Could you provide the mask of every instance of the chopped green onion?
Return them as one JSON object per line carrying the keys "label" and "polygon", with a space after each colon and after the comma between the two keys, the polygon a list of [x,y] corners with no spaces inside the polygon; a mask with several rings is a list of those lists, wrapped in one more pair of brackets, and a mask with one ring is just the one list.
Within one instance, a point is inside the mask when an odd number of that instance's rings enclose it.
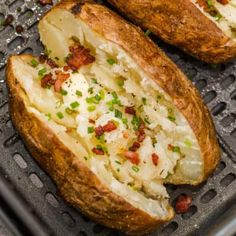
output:
{"label": "chopped green onion", "polygon": [[98,102],[102,99],[100,95],[99,97],[98,93],[97,95],[94,96],[96,97],[94,97],[97,102]]}
{"label": "chopped green onion", "polygon": [[70,105],[72,109],[74,109],[80,106],[80,104],[76,101],[70,104]]}
{"label": "chopped green onion", "polygon": [[111,93],[114,99],[118,99],[118,96],[116,92],[114,91]]}
{"label": "chopped green onion", "polygon": [[97,80],[94,78],[92,78],[92,82],[95,84],[98,84]]}
{"label": "chopped green onion", "polygon": [[121,165],[121,162],[120,162],[116,160],[115,162],[120,165]]}
{"label": "chopped green onion", "polygon": [[87,162],[88,158],[88,157],[84,156],[84,158]]}
{"label": "chopped green onion", "polygon": [[106,153],[108,153],[108,149],[104,146],[98,145],[95,147],[99,150],[102,150]]}
{"label": "chopped green onion", "polygon": [[149,120],[147,119],[149,118],[144,118],[144,120],[147,124],[151,124]]}
{"label": "chopped green onion", "polygon": [[126,127],[127,129],[128,127],[128,119],[126,118],[122,118],[122,122]]}
{"label": "chopped green onion", "polygon": [[89,94],[93,94],[93,87],[90,87],[88,90]]}
{"label": "chopped green onion", "polygon": [[61,88],[60,92],[62,96],[65,96],[69,93],[67,91]]}
{"label": "chopped green onion", "polygon": [[145,33],[146,36],[148,36],[152,33],[151,30],[147,29]]}
{"label": "chopped green onion", "polygon": [[90,112],[91,112],[96,110],[96,106],[90,106],[86,109]]}
{"label": "chopped green onion", "polygon": [[64,117],[63,113],[59,112],[56,114],[59,119],[63,119]]}
{"label": "chopped green onion", "polygon": [[90,134],[94,132],[94,127],[88,127],[88,134]]}
{"label": "chopped green onion", "polygon": [[78,90],[76,90],[76,94],[78,97],[82,97],[82,92]]}
{"label": "chopped green onion", "polygon": [[117,80],[118,87],[119,86],[121,87],[124,86],[124,79],[120,78]]}
{"label": "chopped green onion", "polygon": [[49,122],[52,118],[51,115],[51,114],[52,113],[49,113],[45,115],[48,119]]}
{"label": "chopped green onion", "polygon": [[131,123],[134,125],[134,129],[137,130],[138,130],[141,124],[142,120],[142,119],[136,116],[133,116]]}
{"label": "chopped green onion", "polygon": [[211,6],[212,8],[213,4],[212,0],[207,0],[207,3],[210,8]]}
{"label": "chopped green onion", "polygon": [[108,64],[113,65],[117,63],[115,59],[111,58],[108,58],[107,61]]}
{"label": "chopped green onion", "polygon": [[118,172],[120,172],[120,169],[118,168],[115,170]]}
{"label": "chopped green onion", "polygon": [[102,100],[103,99],[105,98],[105,93],[102,89],[101,91],[100,89],[99,94]]}
{"label": "chopped green onion", "polygon": [[72,115],[74,113],[76,112],[68,107],[65,109],[65,111],[68,115]]}
{"label": "chopped green onion", "polygon": [[136,166],[132,166],[132,170],[137,173],[138,171],[139,173],[139,168]]}
{"label": "chopped green onion", "polygon": [[173,152],[180,153],[180,147],[178,146],[174,146],[172,149]]}
{"label": "chopped green onion", "polygon": [[47,72],[47,68],[43,67],[45,68],[43,68],[38,71],[38,75],[41,77]]}
{"label": "chopped green onion", "polygon": [[175,122],[176,120],[175,116],[171,115],[170,115],[167,117],[170,121]]}
{"label": "chopped green onion", "polygon": [[191,148],[193,144],[192,143],[190,140],[186,139],[184,142],[184,143],[187,147]]}
{"label": "chopped green onion", "polygon": [[143,106],[144,105],[148,104],[147,103],[147,99],[144,97],[142,97]]}
{"label": "chopped green onion", "polygon": [[31,66],[35,68],[36,67],[40,64],[39,63],[37,60],[33,59],[32,59],[30,63],[31,63]]}
{"label": "chopped green onion", "polygon": [[115,110],[115,117],[118,118],[122,118],[122,112],[116,109]]}

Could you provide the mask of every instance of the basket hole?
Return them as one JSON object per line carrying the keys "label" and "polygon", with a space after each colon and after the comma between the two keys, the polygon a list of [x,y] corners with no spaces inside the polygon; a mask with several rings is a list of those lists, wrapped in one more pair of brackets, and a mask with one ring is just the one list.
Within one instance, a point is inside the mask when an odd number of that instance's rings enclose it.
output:
{"label": "basket hole", "polygon": [[18,134],[15,134],[9,138],[4,142],[4,146],[8,148],[13,146],[18,140],[19,142],[19,138]]}
{"label": "basket hole", "polygon": [[203,80],[200,80],[196,82],[196,87],[199,88],[197,89],[201,91],[204,87],[205,88],[207,84],[206,80],[202,79]]}
{"label": "basket hole", "polygon": [[236,121],[236,114],[232,113],[231,114],[227,116],[221,120],[221,123],[223,127],[227,127],[232,124],[232,123]]}
{"label": "basket hole", "polygon": [[215,91],[211,91],[207,93],[204,97],[204,99],[206,103],[210,103],[212,100],[216,98],[217,94]]}
{"label": "basket hole", "polygon": [[236,100],[236,90],[234,90],[231,94],[230,96],[232,100]]}
{"label": "basket hole", "polygon": [[16,9],[24,4],[24,0],[17,0],[15,1],[9,5],[10,12],[11,11],[15,11]]}
{"label": "basket hole", "polygon": [[33,50],[32,49],[28,47],[29,48],[25,48],[21,53],[22,54],[33,54]]}
{"label": "basket hole", "polygon": [[96,234],[98,234],[102,232],[105,228],[105,227],[99,224],[96,224],[93,228],[93,232]]}
{"label": "basket hole", "polygon": [[176,231],[178,227],[178,226],[177,222],[172,222],[166,226],[162,231],[163,234],[165,235],[169,235]]}
{"label": "basket hole", "polygon": [[17,37],[12,41],[8,44],[8,48],[12,50],[18,47],[22,46],[23,42],[24,44],[24,39],[21,37],[19,36]]}
{"label": "basket hole", "polygon": [[28,31],[36,31],[37,30],[38,22],[38,21],[34,22],[33,24],[28,27]]}
{"label": "basket hole", "polygon": [[212,112],[214,116],[216,116],[223,112],[226,108],[226,103],[222,102],[220,102],[220,103],[216,105],[216,106],[212,108]]}
{"label": "basket hole", "polygon": [[232,131],[230,135],[235,138],[236,138],[236,129]]}
{"label": "basket hole", "polygon": [[225,162],[221,161],[218,165],[216,171],[215,169],[214,175],[217,175],[224,170],[226,166]]}
{"label": "basket hole", "polygon": [[177,188],[177,186],[173,185],[169,184],[171,185],[167,185],[167,189],[169,193],[173,193]]}
{"label": "basket hole", "polygon": [[12,124],[11,120],[9,120],[6,122],[6,126],[9,128],[12,128]]}
{"label": "basket hole", "polygon": [[33,15],[34,14],[32,10],[27,9],[27,10],[20,14],[18,20],[20,21],[18,22],[23,22],[23,23],[31,18]]}
{"label": "basket hole", "polygon": [[62,215],[63,219],[68,226],[70,227],[74,227],[75,225],[75,221],[71,215],[67,212],[63,212]]}
{"label": "basket hole", "polygon": [[13,156],[14,161],[15,161],[20,168],[23,169],[27,168],[27,163],[24,159],[19,153],[15,153]]}
{"label": "basket hole", "polygon": [[197,211],[197,207],[193,205],[191,206],[190,206],[189,210],[185,213],[182,214],[182,218],[186,220],[187,219],[191,218]]}
{"label": "basket hole", "polygon": [[4,58],[4,53],[2,52],[0,52],[0,63]]}
{"label": "basket hole", "polygon": [[84,231],[80,231],[77,236],[88,236]]}
{"label": "basket hole", "polygon": [[89,222],[90,220],[87,216],[83,215],[82,216],[82,217],[85,222]]}
{"label": "basket hole", "polygon": [[227,187],[229,185],[235,180],[236,176],[235,174],[231,173],[227,175],[220,181],[220,185],[224,187]]}
{"label": "basket hole", "polygon": [[233,75],[229,75],[228,77],[221,82],[221,87],[224,89],[228,88],[229,86],[235,82],[235,76]]}
{"label": "basket hole", "polygon": [[217,194],[217,192],[213,189],[212,189],[208,191],[200,198],[201,203],[202,202],[203,203],[207,203],[211,201]]}
{"label": "basket hole", "polygon": [[31,173],[29,176],[30,179],[33,184],[38,188],[42,188],[43,186],[43,184],[39,177],[38,177],[36,173]]}
{"label": "basket hole", "polygon": [[50,204],[54,207],[56,208],[59,207],[59,202],[58,201],[52,193],[48,192],[49,193],[46,193],[45,197],[49,204]]}

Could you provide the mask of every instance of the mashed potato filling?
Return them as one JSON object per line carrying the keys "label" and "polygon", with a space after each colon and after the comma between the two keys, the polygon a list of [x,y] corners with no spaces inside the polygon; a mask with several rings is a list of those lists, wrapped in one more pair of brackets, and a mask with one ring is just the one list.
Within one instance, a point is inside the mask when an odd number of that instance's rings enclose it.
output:
{"label": "mashed potato filling", "polygon": [[[163,184],[169,177],[177,173],[188,179],[196,180],[202,175],[203,167],[201,153],[195,136],[187,121],[173,104],[170,97],[153,81],[147,76],[127,54],[123,49],[111,42],[107,41],[97,34],[89,29],[86,24],[64,10],[54,10],[40,25],[41,39],[47,47],[48,54],[60,67],[53,68],[46,63],[40,63],[37,58],[27,63],[19,59],[15,67],[17,77],[28,99],[30,106],[30,112],[34,113],[54,130],[60,138],[100,179],[105,184],[113,191],[124,198],[135,206],[146,211],[151,215],[165,218],[168,214],[167,206],[169,196]],[[66,66],[72,57],[75,50],[85,53],[90,60],[88,64],[75,69],[74,65]],[[58,77],[62,80],[58,90]]]}
{"label": "mashed potato filling", "polygon": [[226,35],[234,40],[236,40],[236,0],[193,0],[193,3],[197,4],[197,5],[202,11],[205,14],[213,20],[217,25]]}

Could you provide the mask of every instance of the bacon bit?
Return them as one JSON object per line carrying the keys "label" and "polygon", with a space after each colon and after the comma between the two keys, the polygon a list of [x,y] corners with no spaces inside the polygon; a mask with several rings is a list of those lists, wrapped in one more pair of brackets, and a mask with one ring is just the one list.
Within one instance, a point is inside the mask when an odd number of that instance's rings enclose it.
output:
{"label": "bacon bit", "polygon": [[63,70],[67,72],[68,70],[69,72],[70,68],[69,66],[65,66],[64,65]]}
{"label": "bacon bit", "polygon": [[135,152],[131,151],[126,151],[124,154],[124,156],[128,159],[129,159],[132,164],[138,165],[140,162],[139,154]]}
{"label": "bacon bit", "polygon": [[51,73],[44,75],[44,76],[41,80],[41,87],[43,88],[47,88],[49,86],[54,84],[55,82],[55,80],[53,80],[52,75],[52,73]]}
{"label": "bacon bit", "polygon": [[229,2],[229,0],[217,0],[217,2],[222,3],[220,4],[227,5]]}
{"label": "bacon bit", "polygon": [[91,119],[90,117],[89,119],[89,123],[94,124],[95,124],[95,120]]}
{"label": "bacon bit", "polygon": [[135,115],[136,114],[136,110],[135,112],[134,107],[126,107],[125,109],[125,113],[132,115]]}
{"label": "bacon bit", "polygon": [[175,209],[177,213],[186,213],[189,209],[192,202],[192,197],[185,194],[180,194],[182,195],[178,196],[177,201],[176,199]]}
{"label": "bacon bit", "polygon": [[132,143],[134,144],[129,148],[129,150],[134,152],[138,150],[140,147],[141,146],[140,143],[136,142]]}
{"label": "bacon bit", "polygon": [[47,61],[47,63],[52,69],[57,68],[58,68],[58,66],[55,61],[51,60],[53,59],[48,58]]}
{"label": "bacon bit", "polygon": [[64,73],[63,72],[58,70],[58,71],[55,72],[57,76],[57,78],[55,82],[54,87],[55,92],[60,92],[63,81],[64,83],[70,76],[70,74]]}
{"label": "bacon bit", "polygon": [[116,130],[117,128],[116,124],[112,121],[108,121],[108,123],[102,127],[105,133],[106,132],[110,132]]}
{"label": "bacon bit", "polygon": [[100,125],[97,127],[96,127],[94,131],[95,131],[96,136],[100,137],[101,136],[104,134],[104,130],[102,126]]}
{"label": "bacon bit", "polygon": [[142,143],[144,141],[145,137],[145,129],[144,131],[145,125],[143,124],[142,123],[138,131],[136,131],[137,139],[139,143]]}
{"label": "bacon bit", "polygon": [[157,166],[159,162],[159,156],[155,153],[153,153],[152,156],[152,161],[155,166]]}
{"label": "bacon bit", "polygon": [[73,132],[73,128],[68,128],[67,126],[66,131],[66,133],[70,133]]}
{"label": "bacon bit", "polygon": [[96,154],[97,155],[104,155],[104,151],[100,149],[94,147],[92,150],[92,152]]}
{"label": "bacon bit", "polygon": [[197,0],[197,2],[199,6],[204,8],[204,10],[208,9],[208,5],[206,0]]}
{"label": "bacon bit", "polygon": [[81,66],[90,64],[94,62],[95,61],[95,57],[91,55],[90,54],[90,50],[85,48],[84,47],[79,45],[80,46],[71,46],[69,49],[72,54],[68,56],[68,57],[66,60],[67,63],[70,68],[74,71],[78,70]]}
{"label": "bacon bit", "polygon": [[48,58],[46,55],[40,55],[39,58],[39,62],[42,64],[46,62]]}
{"label": "bacon bit", "polygon": [[174,147],[172,144],[168,144],[168,150],[172,151]]}
{"label": "bacon bit", "polygon": [[49,5],[53,5],[53,1],[51,0],[39,0],[39,2],[42,6]]}
{"label": "bacon bit", "polygon": [[129,133],[126,131],[121,132],[123,133],[123,138],[128,139],[129,137]]}

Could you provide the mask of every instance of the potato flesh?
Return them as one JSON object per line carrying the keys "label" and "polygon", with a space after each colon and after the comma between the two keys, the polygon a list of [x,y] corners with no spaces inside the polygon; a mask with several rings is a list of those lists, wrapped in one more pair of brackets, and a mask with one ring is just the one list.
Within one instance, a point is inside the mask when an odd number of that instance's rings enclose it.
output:
{"label": "potato flesh", "polygon": [[197,5],[205,15],[215,22],[220,29],[229,37],[236,41],[236,0],[230,0],[228,4],[224,5],[220,3],[216,0],[213,0],[211,1],[216,10],[217,10],[218,14],[214,17],[207,13],[201,8],[198,6],[197,1],[198,0],[193,0],[193,3]]}
{"label": "potato flesh", "polygon": [[[90,75],[96,79],[103,86],[106,91],[115,91],[118,95],[121,101],[129,106],[134,105],[136,107],[143,103],[142,98],[146,98],[150,105],[144,107],[141,113],[143,119],[147,114],[151,124],[146,124],[150,131],[138,152],[142,161],[138,172],[133,172],[133,165],[128,161],[124,161],[119,152],[122,147],[127,149],[128,142],[122,138],[116,138],[120,135],[119,132],[124,128],[123,124],[114,118],[104,113],[107,109],[105,105],[101,105],[97,110],[101,111],[95,125],[103,125],[112,118],[119,123],[121,130],[115,131],[113,137],[105,136],[108,141],[111,140],[108,146],[110,153],[116,153],[108,158],[97,158],[88,152],[90,159],[86,162],[90,167],[93,172],[115,192],[123,197],[136,206],[154,215],[162,217],[167,214],[165,207],[167,203],[164,198],[168,196],[165,189],[162,185],[163,180],[170,174],[178,173],[188,179],[195,180],[201,177],[203,170],[202,159],[197,141],[190,127],[186,120],[178,110],[172,105],[171,100],[156,83],[149,79],[123,50],[110,42],[106,41],[88,28],[86,24],[78,19],[75,20],[74,16],[68,12],[61,10],[55,10],[40,22],[40,29],[41,39],[51,52],[50,56],[53,58],[58,57],[60,65],[64,65],[64,59],[68,54],[72,36],[76,36],[85,47],[90,49],[96,58],[96,62],[89,66],[80,70],[80,80],[83,80],[82,75],[87,81],[91,81]],[[89,152],[94,144],[92,139],[86,133],[88,125],[88,115],[86,111],[80,110],[80,115],[76,116],[76,121],[78,134],[83,142],[86,149]],[[181,148],[181,154],[169,151],[167,145],[171,143]],[[157,167],[153,165],[150,157],[153,152],[158,154],[160,159]],[[123,88],[117,85],[117,79],[123,77],[125,80]],[[174,115],[176,120],[173,122],[168,119],[169,109]],[[110,58],[114,59],[118,62],[111,66],[106,61]],[[73,100],[65,98],[63,103],[69,105]],[[152,142],[153,137],[159,141],[153,147]],[[76,77],[71,87],[76,87]],[[117,165],[117,161],[123,163],[122,167]],[[64,83],[63,89],[70,90]],[[87,88],[83,88],[83,93],[86,93]],[[160,101],[157,102],[157,97],[161,97]],[[140,191],[135,191],[136,187]],[[63,47],[60,45],[63,41]],[[71,90],[69,94],[74,93]],[[79,101],[83,104],[83,100]],[[79,107],[87,107],[83,105]],[[154,200],[158,198],[162,200]],[[136,95],[134,98],[132,94]]]}

